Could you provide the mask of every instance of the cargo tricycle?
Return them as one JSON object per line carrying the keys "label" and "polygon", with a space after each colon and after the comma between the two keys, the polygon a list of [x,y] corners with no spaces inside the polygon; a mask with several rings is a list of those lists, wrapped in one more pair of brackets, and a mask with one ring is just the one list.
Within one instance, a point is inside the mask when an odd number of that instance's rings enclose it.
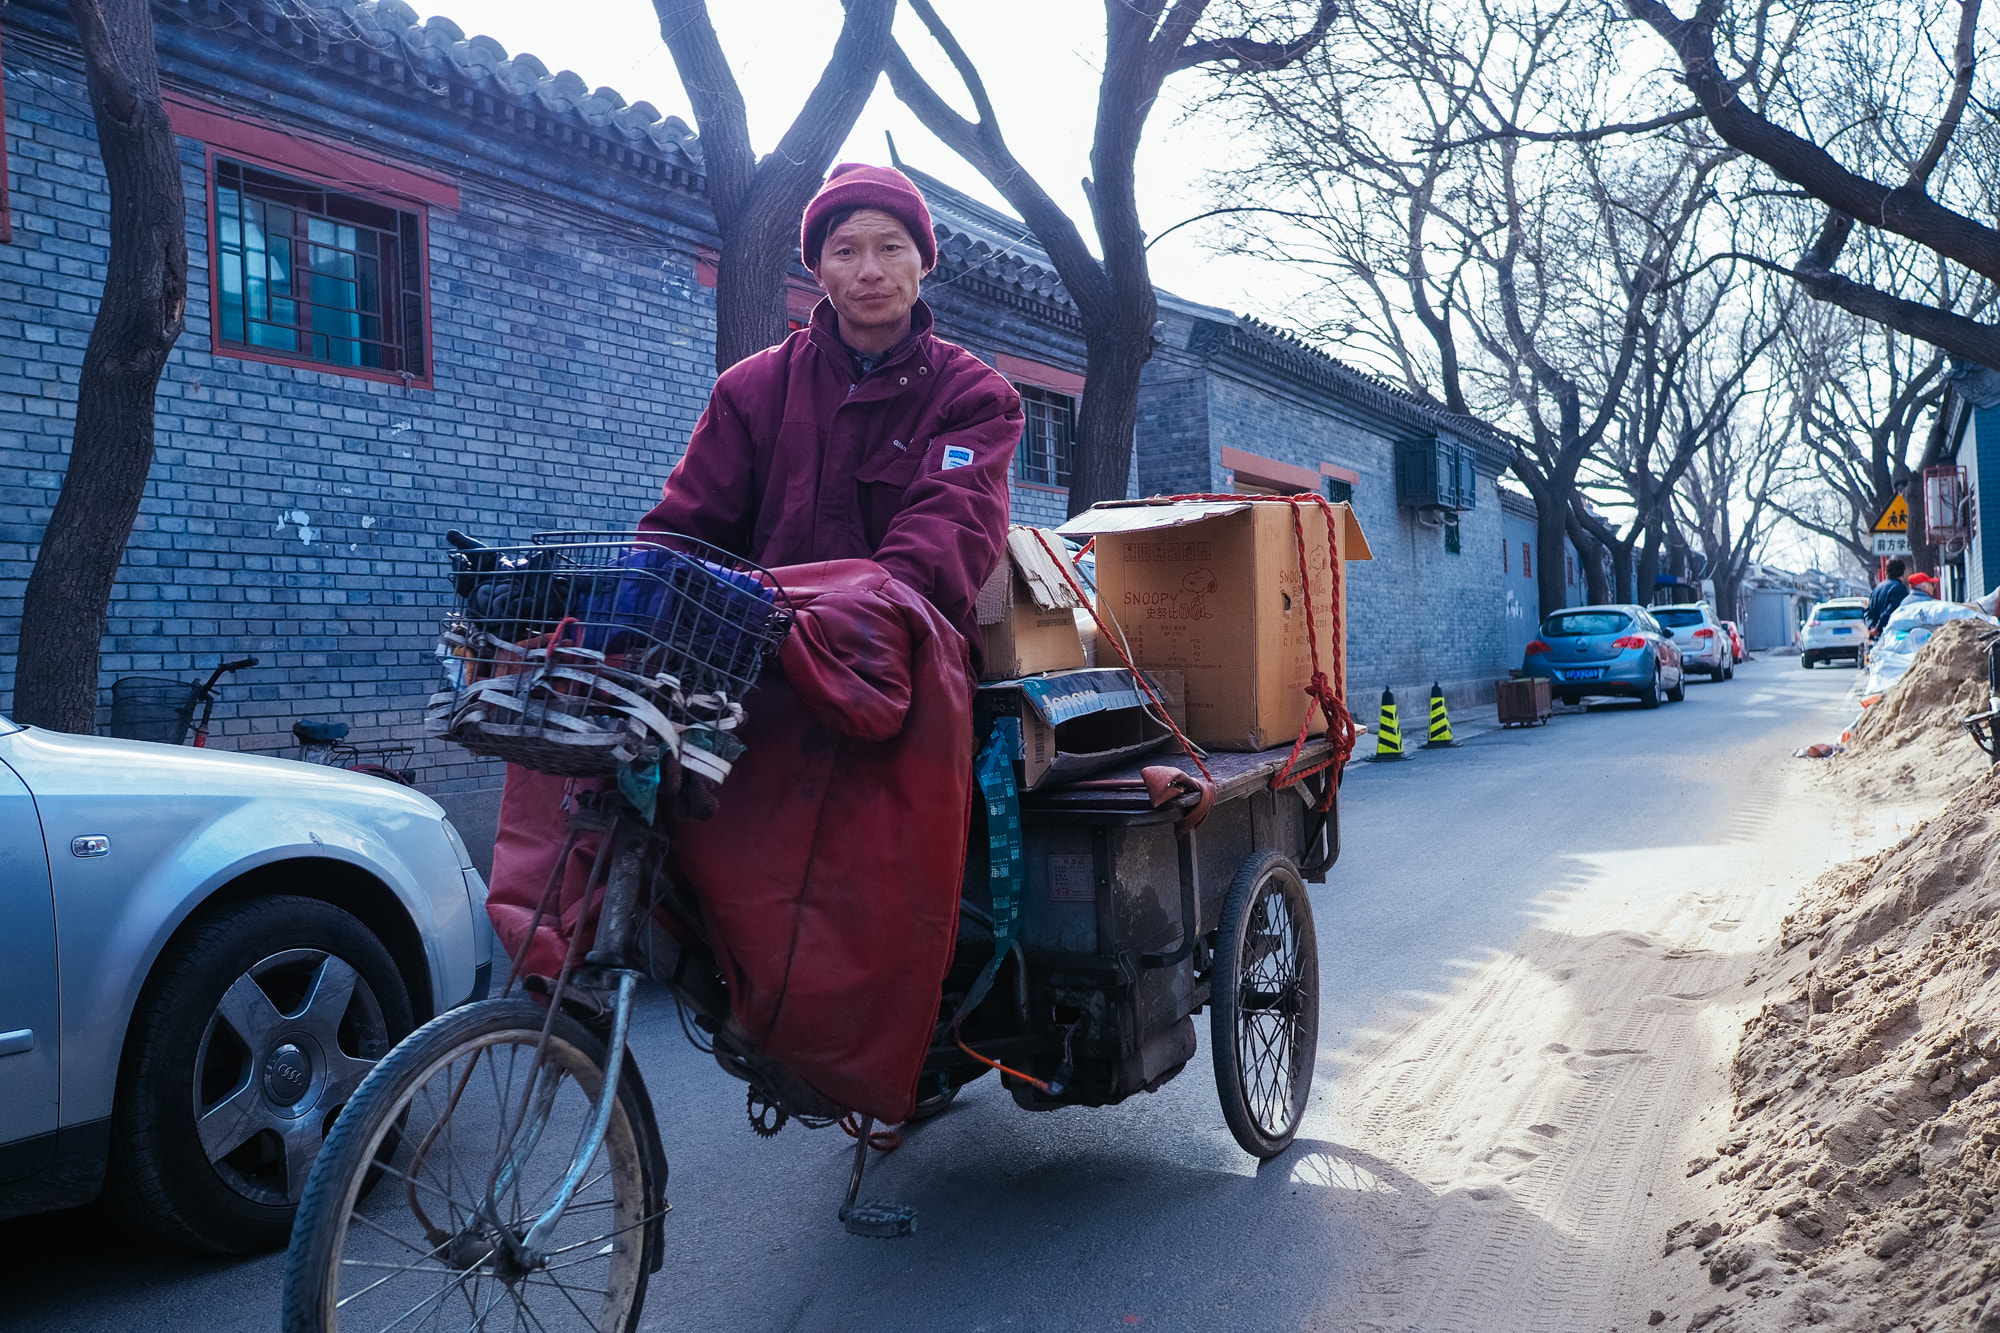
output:
{"label": "cargo tricycle", "polygon": [[[698,912],[664,871],[667,834],[635,812],[628,785],[573,799],[570,836],[602,838],[590,892],[599,904],[594,938],[574,930],[560,974],[434,1018],[379,1062],[337,1117],[299,1207],[285,1274],[283,1324],[290,1333],[418,1327],[632,1330],[664,1253],[668,1163],[644,1078],[626,1049],[635,992],[649,975],[672,986],[689,1039],[749,1085],[748,1114],[758,1133],[841,1122],[857,1140],[840,1221],[858,1236],[910,1235],[913,1210],[859,1197],[863,1168],[885,1132],[825,1100],[743,1040]],[[1209,1011],[1213,1068],[1226,1122],[1245,1151],[1268,1159],[1292,1142],[1309,1096],[1317,1034],[1318,958],[1306,881],[1321,876],[1340,850],[1336,809],[1318,810],[1334,771],[1273,791],[1274,774],[1324,760],[1328,743],[1314,739],[1301,751],[1208,755],[1206,780],[1189,757],[1142,760],[1057,789],[1017,792],[998,748],[985,751],[954,959],[942,989],[936,1037],[921,1074],[917,1117],[938,1113],[972,1080],[994,1070],[1024,1108],[1109,1105],[1172,1080],[1196,1053],[1195,1015]],[[751,686],[791,619],[785,596],[767,572],[692,540],[553,534],[512,549],[456,542],[457,611],[441,645],[448,686],[432,699],[433,730],[476,751],[560,776],[604,776],[672,754],[681,772],[721,780]]]}

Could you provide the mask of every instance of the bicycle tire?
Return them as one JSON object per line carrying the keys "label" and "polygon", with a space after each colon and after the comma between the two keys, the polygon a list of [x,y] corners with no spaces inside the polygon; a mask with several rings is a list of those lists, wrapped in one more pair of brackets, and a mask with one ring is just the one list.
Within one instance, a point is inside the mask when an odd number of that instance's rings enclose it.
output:
{"label": "bicycle tire", "polygon": [[[530,999],[479,1002],[442,1015],[411,1035],[370,1073],[329,1134],[301,1201],[285,1267],[281,1324],[284,1333],[326,1333],[429,1326],[425,1306],[448,1308],[475,1327],[633,1333],[643,1303],[650,1269],[647,1235],[663,1208],[664,1180],[648,1169],[650,1107],[632,1079],[621,1078],[607,1133],[570,1208],[547,1243],[545,1262],[523,1268],[500,1240],[496,1221],[518,1239],[527,1233],[572,1160],[602,1083],[604,1044],[577,1020],[559,1015],[549,1031],[541,1068],[555,1070],[554,1084],[531,1078],[548,1011]],[[511,1151],[517,1168],[512,1189],[489,1187]],[[529,1106],[529,1084],[554,1089],[546,1110]],[[543,1126],[524,1140],[516,1131],[523,1119]]]}
{"label": "bicycle tire", "polygon": [[1227,895],[1216,939],[1211,985],[1212,1060],[1221,1109],[1233,1137],[1244,1150],[1263,1161],[1281,1154],[1295,1138],[1309,1099],[1316,1054],[1319,1005],[1319,964],[1309,897],[1296,866],[1278,851],[1265,849],[1242,865]]}

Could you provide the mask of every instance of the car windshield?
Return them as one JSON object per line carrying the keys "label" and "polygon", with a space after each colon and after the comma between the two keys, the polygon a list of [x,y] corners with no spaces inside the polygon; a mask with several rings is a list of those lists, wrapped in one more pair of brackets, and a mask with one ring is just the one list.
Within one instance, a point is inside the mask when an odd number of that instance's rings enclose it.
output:
{"label": "car windshield", "polygon": [[1814,618],[1818,622],[1835,621],[1849,621],[1860,620],[1864,617],[1865,607],[1846,604],[1845,606],[1821,606],[1815,611]]}
{"label": "car windshield", "polygon": [[1654,608],[1652,614],[1662,625],[1675,628],[1682,628],[1703,624],[1703,615],[1699,608]]}
{"label": "car windshield", "polygon": [[1631,625],[1630,617],[1614,611],[1561,612],[1543,621],[1542,634],[1550,636],[1573,636],[1618,633]]}

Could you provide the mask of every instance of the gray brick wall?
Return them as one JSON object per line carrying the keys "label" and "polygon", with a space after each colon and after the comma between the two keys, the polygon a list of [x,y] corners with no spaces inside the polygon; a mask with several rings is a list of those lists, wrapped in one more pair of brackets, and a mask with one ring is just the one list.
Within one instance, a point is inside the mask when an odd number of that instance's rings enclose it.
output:
{"label": "gray brick wall", "polygon": [[[444,600],[438,534],[453,526],[490,538],[519,538],[532,528],[625,528],[652,502],[703,406],[712,377],[712,305],[693,275],[693,238],[669,232],[617,239],[521,206],[516,192],[467,173],[458,211],[430,210],[433,391],[211,353],[204,150],[185,138],[180,145],[187,199],[191,297],[187,328],[160,386],[156,465],[111,606],[102,684],[127,673],[192,677],[226,655],[260,657],[219,709],[215,744],[238,749],[278,749],[297,717],[342,717],[358,739],[415,738],[435,674],[431,645]],[[48,71],[8,67],[7,142],[16,239],[1,249],[0,482],[9,503],[0,562],[0,643],[14,644],[27,571],[60,483],[73,418],[76,377],[104,273],[106,198],[83,88]],[[492,783],[494,774],[453,748],[426,749],[419,761],[426,789],[438,793]],[[14,658],[0,658],[0,699],[11,698]]]}
{"label": "gray brick wall", "polygon": [[1481,463],[1479,504],[1460,516],[1460,554],[1446,551],[1443,530],[1420,524],[1414,510],[1396,505],[1393,443],[1407,431],[1352,407],[1337,407],[1307,388],[1275,393],[1266,379],[1228,368],[1225,359],[1188,351],[1190,322],[1168,316],[1164,346],[1149,366],[1140,409],[1141,482],[1147,493],[1228,490],[1232,482],[1220,452],[1227,447],[1316,471],[1327,462],[1359,473],[1351,501],[1376,558],[1347,565],[1349,689],[1358,715],[1371,722],[1380,689],[1393,686],[1403,707],[1440,682],[1455,707],[1492,699],[1491,680],[1507,674],[1506,590],[1498,560],[1501,520],[1495,471]]}

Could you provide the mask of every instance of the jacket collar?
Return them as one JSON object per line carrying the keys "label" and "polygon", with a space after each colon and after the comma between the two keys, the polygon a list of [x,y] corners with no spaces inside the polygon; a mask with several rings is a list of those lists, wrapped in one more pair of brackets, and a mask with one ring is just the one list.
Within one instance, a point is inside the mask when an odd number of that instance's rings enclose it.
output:
{"label": "jacket collar", "polygon": [[[927,367],[931,361],[931,336],[934,325],[934,316],[928,304],[919,297],[911,311],[911,326],[904,338],[887,352],[873,373],[877,375],[913,357]],[[839,335],[838,315],[829,299],[823,297],[813,310],[809,324],[809,341],[848,373],[853,373],[849,349]]]}

